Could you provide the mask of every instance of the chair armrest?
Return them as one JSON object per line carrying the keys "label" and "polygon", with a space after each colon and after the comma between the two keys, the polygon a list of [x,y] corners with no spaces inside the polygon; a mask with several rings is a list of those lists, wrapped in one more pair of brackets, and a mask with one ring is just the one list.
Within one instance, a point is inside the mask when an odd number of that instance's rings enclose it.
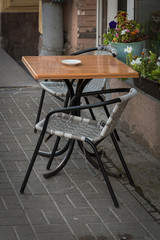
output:
{"label": "chair armrest", "polygon": [[93,96],[98,95],[102,95],[112,93],[125,92],[129,92],[130,90],[130,88],[115,88],[113,89],[109,89],[97,91],[87,92],[81,93],[74,96],[71,103],[73,106],[74,104],[78,98],[83,97]]}
{"label": "chair armrest", "polygon": [[78,55],[89,52],[94,51],[98,50],[97,49],[97,47],[93,47],[95,48],[90,48],[78,51],[71,54],[72,55]]}
{"label": "chair armrest", "polygon": [[56,113],[62,112],[65,113],[69,113],[74,111],[78,111],[81,110],[94,108],[99,107],[106,105],[110,105],[118,102],[121,102],[121,99],[120,98],[116,98],[114,99],[102,102],[95,103],[86,105],[74,106],[63,108],[59,108],[52,110],[46,115],[43,127],[41,134],[42,137],[44,133],[45,134],[46,129],[48,125],[49,120],[52,115]]}
{"label": "chair armrest", "polygon": [[91,104],[86,105],[74,106],[62,108],[58,108],[50,111],[46,116],[44,125],[47,125],[49,120],[49,119],[53,114],[62,112],[65,113],[70,113],[70,112],[82,110],[87,109],[95,108],[103,106],[108,105],[114,104],[118,102],[121,102],[121,99],[119,98],[114,98],[116,99],[108,100],[103,102],[99,102]]}
{"label": "chair armrest", "polygon": [[91,48],[78,51],[71,54],[72,55],[77,55],[89,52],[99,50],[97,51],[101,51],[103,50],[111,53],[113,57],[116,57],[117,55],[117,50],[116,48],[111,46],[112,45],[100,45],[97,47]]}
{"label": "chair armrest", "polygon": [[81,97],[87,96],[98,95],[112,93],[125,92],[129,92],[130,90],[130,88],[116,88],[112,89],[107,89],[98,91],[86,92],[83,93],[83,92],[79,94],[75,95],[78,97],[83,96]]}

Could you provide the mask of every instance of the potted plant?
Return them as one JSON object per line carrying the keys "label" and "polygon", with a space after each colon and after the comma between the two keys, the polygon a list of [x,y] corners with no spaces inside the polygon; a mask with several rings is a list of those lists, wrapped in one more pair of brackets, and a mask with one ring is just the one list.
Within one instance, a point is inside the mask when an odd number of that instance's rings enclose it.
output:
{"label": "potted plant", "polygon": [[118,11],[117,15],[115,17],[116,21],[114,20],[109,23],[109,27],[108,32],[103,34],[104,40],[104,44],[109,45],[107,44],[111,44],[112,46],[117,48],[118,54],[117,58],[122,61],[125,62],[126,58],[126,54],[124,51],[125,48],[127,43],[131,43],[130,44],[134,50],[133,54],[135,55],[139,55],[141,54],[144,43],[144,41],[147,37],[146,36],[141,28],[140,24],[133,20],[129,20],[127,17],[128,15],[126,12],[122,11]]}
{"label": "potted plant", "polygon": [[144,54],[146,53],[142,52],[141,56],[133,56],[133,51],[132,47],[128,46],[125,50],[125,52],[127,52],[126,60],[126,64],[133,68],[135,70],[139,73],[139,79],[134,79],[135,86],[157,99],[160,100],[160,55],[158,58],[157,54],[153,53],[150,51],[149,50],[149,54]]}

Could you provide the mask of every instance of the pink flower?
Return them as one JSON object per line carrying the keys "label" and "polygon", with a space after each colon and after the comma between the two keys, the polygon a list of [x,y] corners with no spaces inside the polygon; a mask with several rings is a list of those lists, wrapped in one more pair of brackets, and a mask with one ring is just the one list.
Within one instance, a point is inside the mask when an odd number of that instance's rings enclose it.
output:
{"label": "pink flower", "polygon": [[130,30],[128,29],[126,29],[126,32],[130,32]]}
{"label": "pink flower", "polygon": [[118,32],[115,37],[119,37],[119,36]]}
{"label": "pink flower", "polygon": [[118,28],[116,28],[116,31],[120,31],[120,29]]}

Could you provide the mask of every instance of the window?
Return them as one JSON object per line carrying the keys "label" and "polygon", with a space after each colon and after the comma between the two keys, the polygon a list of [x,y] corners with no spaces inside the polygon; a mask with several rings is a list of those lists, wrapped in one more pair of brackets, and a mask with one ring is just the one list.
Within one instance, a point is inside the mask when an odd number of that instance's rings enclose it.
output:
{"label": "window", "polygon": [[153,1],[147,0],[136,0],[135,3],[135,18],[137,22],[144,26],[144,29],[149,38],[146,42],[146,47],[148,50],[152,50],[154,52],[158,54],[160,54],[160,4],[159,0],[151,0]]}
{"label": "window", "polygon": [[[102,44],[103,40],[103,33],[106,32],[107,32],[108,23],[113,20],[117,13],[117,10],[122,10],[127,11],[130,19],[134,19],[134,4],[135,0],[97,0],[97,25],[96,30],[97,28],[96,39],[96,43],[97,45]],[[156,0],[158,1],[160,0]]]}

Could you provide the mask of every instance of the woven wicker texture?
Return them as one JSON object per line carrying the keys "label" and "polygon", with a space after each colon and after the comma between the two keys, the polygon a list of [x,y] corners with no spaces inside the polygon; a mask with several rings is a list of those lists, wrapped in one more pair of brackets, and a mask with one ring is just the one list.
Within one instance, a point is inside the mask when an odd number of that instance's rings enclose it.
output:
{"label": "woven wicker texture", "polygon": [[[66,97],[67,91],[68,91],[65,82],[61,82],[57,81],[55,82],[41,82],[40,85],[42,88],[54,96],[61,97]],[[74,85],[73,86],[74,88]]]}
{"label": "woven wicker texture", "polygon": [[[107,121],[98,121],[92,120],[88,118],[84,118],[67,114],[63,113],[56,113],[52,115],[49,121],[46,132],[50,134],[53,134],[62,137],[78,140],[83,141],[87,138],[94,142],[98,141],[102,139],[112,133],[129,99],[133,98],[137,93],[136,89],[131,89],[129,93],[121,97],[120,96],[121,102],[116,103],[114,107],[110,116]],[[44,119],[37,124],[36,125],[36,129],[42,131],[45,119]]]}
{"label": "woven wicker texture", "polygon": [[[65,82],[61,82],[55,81],[57,82],[41,82],[40,85],[42,88],[54,96],[61,97],[66,97],[66,95],[68,90],[66,85]],[[84,92],[96,91],[101,90],[105,87],[106,79],[92,79],[85,87],[83,91]],[[76,83],[74,83],[73,85],[74,93],[76,88]]]}
{"label": "woven wicker texture", "polygon": [[[61,97],[66,97],[66,95],[68,90],[66,85],[65,82],[61,82],[58,81],[54,82],[41,82],[40,85],[43,89],[54,96]],[[97,79],[92,79],[85,87],[83,91],[84,92],[96,91],[100,90],[105,89],[106,85],[106,83],[107,79],[105,78],[101,79],[99,78],[95,78]],[[111,55],[111,54],[107,52],[107,48],[106,51],[102,51],[101,48],[96,51],[96,55]],[[76,83],[73,84],[73,88],[75,91],[76,87]]]}
{"label": "woven wicker texture", "polygon": [[[84,141],[86,137],[92,140],[97,138],[100,134],[103,128],[102,126],[101,128],[100,122],[99,122],[92,120],[86,118],[78,117],[72,115],[61,113],[55,113],[50,119],[46,132],[50,134],[53,134],[62,137]],[[41,131],[43,127],[44,122],[44,118],[43,120],[39,122],[36,126],[36,129]]]}

